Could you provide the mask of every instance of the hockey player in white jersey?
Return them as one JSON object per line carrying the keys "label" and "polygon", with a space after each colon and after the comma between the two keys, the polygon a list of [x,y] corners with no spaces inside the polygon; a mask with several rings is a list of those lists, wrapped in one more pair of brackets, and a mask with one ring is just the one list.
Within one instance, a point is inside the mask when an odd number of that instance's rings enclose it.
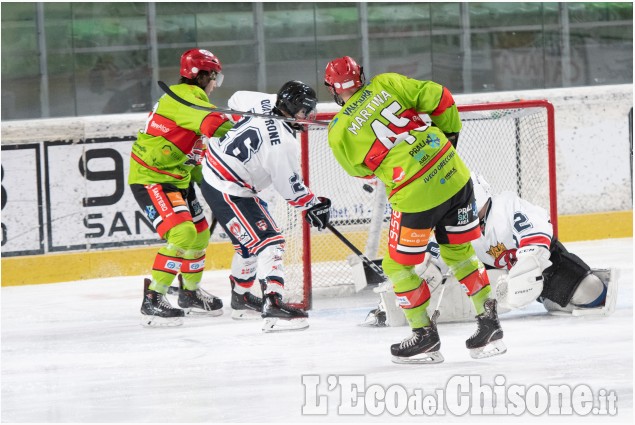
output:
{"label": "hockey player in white jersey", "polygon": [[548,311],[560,311],[578,315],[601,314],[606,315],[614,312],[617,280],[613,270],[593,270],[579,257],[569,252],[553,234],[553,228],[547,211],[520,198],[514,193],[509,191],[493,194],[483,176],[472,174],[475,190],[475,196],[481,222],[482,237],[472,243],[482,263],[497,269],[508,270],[508,274],[497,279],[497,296],[500,305],[512,309],[521,308],[536,300],[542,302]]}
{"label": "hockey player in white jersey", "polygon": [[[308,314],[283,302],[284,290],[284,237],[270,214],[266,203],[258,194],[271,186],[293,207],[307,211],[306,218],[313,226],[324,229],[329,217],[330,199],[315,196],[304,183],[299,170],[299,146],[294,132],[303,128],[301,124],[282,121],[279,117],[310,119],[315,112],[317,98],[314,89],[299,81],[289,81],[275,94],[241,91],[234,94],[228,104],[232,109],[263,114],[271,114],[272,118],[243,116],[224,137],[209,139],[203,172],[202,192],[214,215],[232,241],[236,252],[232,261],[230,281],[232,288],[232,318],[249,318],[249,312],[259,312],[264,319],[263,331],[297,330],[308,328]],[[263,299],[250,292],[256,279],[260,282]]]}
{"label": "hockey player in white jersey", "polygon": [[[482,175],[471,173],[482,232],[482,237],[472,242],[477,255],[488,269],[488,274],[498,302],[500,314],[524,307],[537,299],[551,314],[570,314],[575,316],[608,315],[614,311],[617,293],[617,270],[592,269],[576,255],[569,252],[553,235],[553,228],[547,211],[526,201],[509,191],[494,194]],[[431,241],[428,247],[429,254],[423,264],[417,266],[416,271],[429,283],[431,294],[431,305],[436,305],[444,287],[439,322],[470,320],[474,314],[470,304],[464,301],[459,286],[454,279],[447,274],[447,267],[440,259],[434,248],[435,242]],[[381,326],[386,316],[380,311],[373,310],[367,318],[366,325]],[[406,323],[395,318],[388,323],[393,326]]]}

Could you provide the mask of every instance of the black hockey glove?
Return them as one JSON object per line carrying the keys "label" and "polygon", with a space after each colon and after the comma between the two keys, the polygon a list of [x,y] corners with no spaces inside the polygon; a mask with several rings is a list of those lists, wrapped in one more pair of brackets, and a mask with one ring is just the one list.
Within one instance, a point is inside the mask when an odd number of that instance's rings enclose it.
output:
{"label": "black hockey glove", "polygon": [[319,203],[308,209],[307,208],[305,219],[311,226],[316,227],[320,230],[325,229],[327,224],[329,223],[331,203],[330,199],[323,197],[318,197]]}

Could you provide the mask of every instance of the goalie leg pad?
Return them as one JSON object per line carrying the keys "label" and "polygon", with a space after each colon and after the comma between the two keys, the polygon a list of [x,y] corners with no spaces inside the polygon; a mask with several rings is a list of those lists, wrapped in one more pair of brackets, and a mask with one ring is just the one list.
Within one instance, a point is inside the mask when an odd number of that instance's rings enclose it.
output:
{"label": "goalie leg pad", "polygon": [[606,295],[602,306],[591,308],[574,308],[572,312],[573,316],[607,316],[611,314],[615,311],[618,287],[618,271],[615,269],[593,269],[592,273],[600,278],[606,287]]}
{"label": "goalie leg pad", "polygon": [[399,305],[397,298],[392,288],[388,288],[385,292],[380,293],[380,307],[383,308],[386,313],[385,323],[387,326],[394,327],[404,326],[408,324],[404,311]]}
{"label": "goalie leg pad", "polygon": [[555,302],[562,307],[566,307],[570,303],[572,298],[578,287],[584,278],[591,273],[590,267],[582,260],[577,256],[568,252],[564,246],[557,240],[551,250],[551,256],[552,266],[544,270],[543,274],[544,278],[544,286],[540,296]]}

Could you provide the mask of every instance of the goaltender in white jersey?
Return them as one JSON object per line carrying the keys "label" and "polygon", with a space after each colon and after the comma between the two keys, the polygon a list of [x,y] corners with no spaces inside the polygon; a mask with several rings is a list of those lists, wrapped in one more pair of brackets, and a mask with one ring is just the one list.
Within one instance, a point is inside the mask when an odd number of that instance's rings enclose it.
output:
{"label": "goaltender in white jersey", "polygon": [[[308,328],[307,313],[283,302],[284,292],[284,276],[283,257],[285,240],[269,211],[267,204],[259,193],[272,186],[291,206],[307,211],[306,217],[311,225],[323,229],[329,218],[330,200],[315,196],[302,180],[299,168],[299,146],[295,134],[296,130],[303,130],[303,126],[294,120],[307,120],[315,111],[317,99],[314,89],[299,81],[289,81],[283,85],[277,95],[244,91],[234,93],[228,104],[235,111],[244,111],[266,116],[243,115],[223,137],[209,139],[203,171],[202,192],[214,215],[233,243],[236,253],[233,258],[230,278],[232,317],[238,319],[261,317],[265,319],[263,331],[295,330]],[[257,278],[264,296],[259,298],[260,290],[251,291]]]}
{"label": "goaltender in white jersey", "polygon": [[[592,269],[580,258],[566,249],[553,235],[553,229],[548,212],[508,191],[494,194],[482,175],[472,174],[476,202],[483,236],[472,242],[477,256],[485,264],[499,307],[499,314],[525,307],[534,301],[541,302],[551,314],[571,314],[575,316],[598,315],[606,316],[614,312],[617,293],[617,270]],[[461,321],[471,319],[475,314],[470,303],[465,301],[463,290],[448,272],[448,268],[439,258],[435,243],[432,239],[427,248],[428,254],[424,263],[416,267],[417,272],[430,285],[431,297],[430,308],[436,307],[443,289],[441,301],[439,322]],[[380,325],[383,317],[376,314],[369,314],[365,325]],[[391,326],[405,325],[405,320],[389,316],[387,323]],[[395,310],[387,309],[390,316]]]}

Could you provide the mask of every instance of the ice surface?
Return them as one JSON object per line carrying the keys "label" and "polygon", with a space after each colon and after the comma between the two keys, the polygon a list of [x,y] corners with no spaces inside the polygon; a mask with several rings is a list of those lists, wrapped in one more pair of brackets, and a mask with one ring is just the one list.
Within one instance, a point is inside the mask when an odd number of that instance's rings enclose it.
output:
{"label": "ice surface", "polygon": [[[564,244],[593,267],[614,267],[620,270],[617,311],[607,318],[550,317],[539,304],[502,316],[507,354],[484,360],[471,360],[463,342],[475,331],[474,323],[439,324],[445,363],[419,366],[392,364],[388,347],[409,335],[409,328],[364,328],[357,326],[376,303],[376,296],[369,289],[350,297],[317,299],[310,315],[310,328],[302,332],[262,334],[260,320],[241,322],[230,319],[228,271],[206,271],[202,286],[225,300],[225,315],[213,318],[187,318],[183,327],[160,329],[142,328],[139,321],[143,277],[124,277],[52,284],[2,288],[2,389],[1,410],[3,422],[262,422],[274,423],[325,422],[512,423],[588,423],[632,423],[633,386],[633,241],[629,238]],[[483,384],[493,386],[495,376],[503,376],[505,388],[514,385],[548,385],[589,386],[594,396],[603,391],[617,394],[617,417],[534,414],[525,411],[521,417],[468,414],[456,416],[447,410],[443,416],[420,417],[408,410],[396,417],[387,410],[377,416],[368,411],[362,416],[337,413],[347,398],[340,385],[329,391],[327,379],[351,380],[351,376],[363,376],[367,388],[395,389],[398,384],[410,394],[420,388],[425,395],[446,387],[453,376],[479,376]],[[317,400],[302,384],[303,374],[319,377],[318,395],[326,395],[327,415],[303,415],[302,406],[316,406]]]}

